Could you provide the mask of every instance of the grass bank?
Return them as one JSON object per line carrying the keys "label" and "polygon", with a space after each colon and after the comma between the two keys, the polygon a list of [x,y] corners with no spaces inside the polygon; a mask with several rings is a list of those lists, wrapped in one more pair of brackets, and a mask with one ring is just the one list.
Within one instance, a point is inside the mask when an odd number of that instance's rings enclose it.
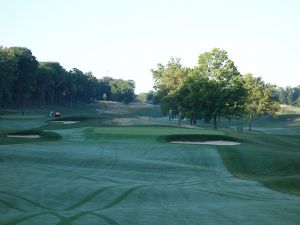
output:
{"label": "grass bank", "polygon": [[225,164],[229,171],[239,178],[259,181],[266,187],[279,191],[291,194],[300,195],[300,135],[279,135],[242,133],[235,133],[245,142],[239,146],[219,146],[218,149],[223,159]]}
{"label": "grass bank", "polygon": [[[54,132],[31,129],[33,130],[22,130],[24,131],[10,129],[6,129],[0,128],[0,145],[21,144],[25,143],[29,143],[45,141],[56,141],[61,139],[62,137],[58,134]],[[35,136],[37,138],[29,138]]]}

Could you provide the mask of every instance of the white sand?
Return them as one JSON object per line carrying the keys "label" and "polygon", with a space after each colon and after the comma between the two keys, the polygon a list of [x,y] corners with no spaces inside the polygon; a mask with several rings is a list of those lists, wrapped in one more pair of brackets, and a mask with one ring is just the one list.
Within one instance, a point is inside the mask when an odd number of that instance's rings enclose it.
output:
{"label": "white sand", "polygon": [[229,141],[223,141],[219,140],[221,141],[211,141],[197,142],[185,141],[187,142],[183,141],[174,141],[169,143],[180,144],[200,144],[204,145],[202,144],[211,145],[237,145],[241,144],[241,143]]}
{"label": "white sand", "polygon": [[7,135],[8,138],[28,138],[33,139],[42,137],[39,135]]}
{"label": "white sand", "polygon": [[48,123],[55,124],[71,124],[78,123],[81,121],[52,121]]}

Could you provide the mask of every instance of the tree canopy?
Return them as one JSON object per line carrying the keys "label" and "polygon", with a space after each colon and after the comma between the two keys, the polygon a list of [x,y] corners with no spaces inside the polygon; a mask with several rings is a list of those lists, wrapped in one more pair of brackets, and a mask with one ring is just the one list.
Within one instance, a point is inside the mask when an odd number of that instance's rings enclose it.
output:
{"label": "tree canopy", "polygon": [[276,101],[275,89],[274,85],[266,84],[262,81],[261,77],[255,77],[254,78],[252,74],[246,74],[244,77],[245,82],[245,86],[248,93],[247,98],[246,105],[245,103],[246,114],[248,118],[249,126],[249,131],[251,131],[252,123],[254,117],[261,115],[270,115],[275,116],[275,113],[279,110],[279,106],[277,102]]}
{"label": "tree canopy", "polygon": [[[249,130],[251,127],[253,117],[261,115],[273,115],[277,112],[279,107],[276,101],[276,90],[274,86],[265,83],[259,78],[255,78],[249,74],[242,76],[233,62],[229,57],[225,50],[215,48],[208,52],[205,52],[199,56],[197,65],[192,69],[183,67],[178,58],[172,58],[166,65],[158,64],[158,68],[152,71],[154,82],[158,97],[162,103],[164,112],[170,112],[177,111],[178,114],[190,119],[190,123],[193,124],[202,119],[207,122],[213,120],[214,129],[217,129],[218,118],[225,118],[229,119],[236,118],[247,117],[249,121]],[[290,94],[294,98],[298,97],[297,92],[293,91],[294,95]]]}
{"label": "tree canopy", "polygon": [[73,102],[80,102],[87,103],[96,100],[118,101],[126,103],[132,102],[135,98],[134,89],[135,91],[135,85],[134,81],[130,80],[115,79],[110,77],[106,77],[98,79],[90,72],[85,73],[76,68],[68,71],[58,62],[38,62],[35,57],[29,49],[21,47],[16,47],[6,48],[0,47],[0,107],[22,107],[36,105],[41,105],[69,104],[72,106]]}

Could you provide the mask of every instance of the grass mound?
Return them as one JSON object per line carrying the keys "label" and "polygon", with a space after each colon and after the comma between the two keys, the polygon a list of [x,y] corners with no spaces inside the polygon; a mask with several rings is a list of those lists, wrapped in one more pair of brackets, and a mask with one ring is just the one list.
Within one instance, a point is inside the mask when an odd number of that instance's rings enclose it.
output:
{"label": "grass mound", "polygon": [[299,186],[300,188],[300,176],[275,176],[268,179],[265,179],[261,181],[266,187],[272,188],[276,190],[300,196],[300,191]]}
{"label": "grass mound", "polygon": [[[59,140],[62,138],[59,134],[52,132],[45,131],[39,130],[22,130],[24,131],[6,132],[1,132],[0,135],[0,144],[4,145],[5,144],[19,144],[32,142],[49,141],[54,141]],[[37,137],[35,138],[27,138],[29,137]]]}
{"label": "grass mound", "polygon": [[244,134],[240,134],[241,139],[245,140],[242,148],[239,146],[220,146],[218,149],[227,168],[235,175],[240,178],[259,181],[267,187],[278,191],[300,195],[300,163],[299,165],[300,155],[299,149],[300,145],[300,135],[279,135],[257,134]]}

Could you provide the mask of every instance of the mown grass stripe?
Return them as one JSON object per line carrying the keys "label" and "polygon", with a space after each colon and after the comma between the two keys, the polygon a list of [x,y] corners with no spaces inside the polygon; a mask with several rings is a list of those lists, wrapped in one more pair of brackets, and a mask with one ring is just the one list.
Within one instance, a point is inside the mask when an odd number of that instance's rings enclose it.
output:
{"label": "mown grass stripe", "polygon": [[28,212],[28,211],[21,209],[13,205],[12,204],[1,199],[0,198],[0,202],[9,207],[23,212]]}
{"label": "mown grass stripe", "polygon": [[102,219],[110,225],[119,225],[119,223],[111,218],[107,216],[99,214],[94,213],[90,213],[90,215],[93,215],[97,217]]}
{"label": "mown grass stripe", "polygon": [[0,191],[0,193],[1,193],[12,196],[19,199],[24,200],[24,201],[29,203],[40,208],[48,210],[53,210],[53,209],[46,207],[33,201],[21,196],[14,194],[3,191]]}
{"label": "mown grass stripe", "polygon": [[65,211],[67,211],[75,209],[88,202],[98,195],[107,190],[111,189],[117,186],[111,186],[103,188],[91,193],[85,197],[77,203],[65,209]]}
{"label": "mown grass stripe", "polygon": [[134,191],[135,190],[141,187],[142,186],[136,186],[138,187],[134,187],[129,189],[123,193],[113,201],[110,203],[101,208],[100,210],[107,209],[112,207],[118,204],[128,197],[128,195]]}

